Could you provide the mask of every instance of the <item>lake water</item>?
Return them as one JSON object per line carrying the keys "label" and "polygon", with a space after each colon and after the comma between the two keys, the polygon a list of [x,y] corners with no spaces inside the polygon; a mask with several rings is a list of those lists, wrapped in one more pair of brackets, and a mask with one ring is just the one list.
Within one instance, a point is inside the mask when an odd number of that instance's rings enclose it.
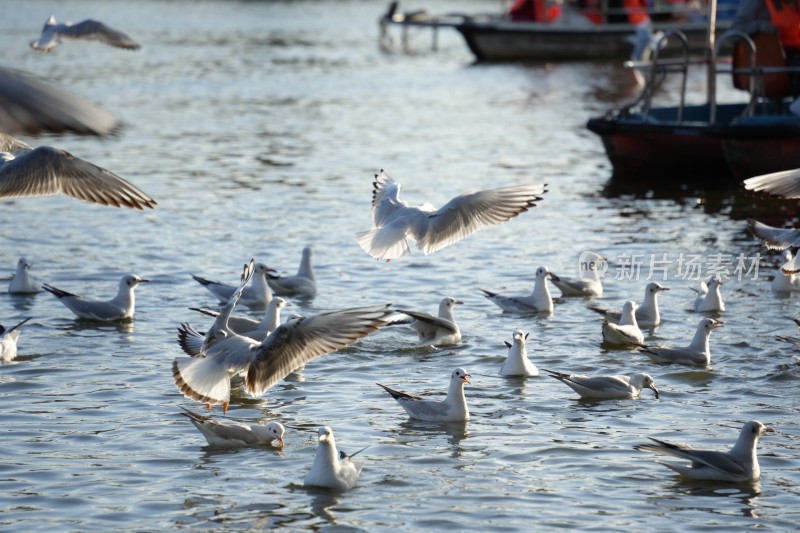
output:
{"label": "lake water", "polygon": [[[800,361],[797,347],[774,340],[776,335],[797,335],[798,296],[779,298],[768,290],[777,260],[744,231],[753,200],[722,186],[699,193],[694,187],[650,182],[619,195],[599,139],[585,129],[585,121],[634,95],[633,78],[614,64],[477,65],[456,32],[441,31],[439,52],[429,53],[429,33],[413,34],[414,54],[386,53],[378,49],[378,20],[384,2],[332,1],[240,2],[207,1],[61,2],[30,0],[5,11],[0,23],[3,64],[35,73],[97,103],[126,123],[117,138],[42,137],[28,142],[58,146],[130,179],[159,201],[156,210],[141,212],[97,206],[59,197],[4,200],[0,209],[0,276],[9,277],[20,255],[32,259],[37,280],[89,296],[110,298],[122,274],[132,271],[153,281],[137,290],[136,320],[126,325],[82,323],[48,293],[22,299],[0,292],[0,320],[5,326],[33,316],[22,331],[17,362],[0,366],[0,529],[11,531],[129,531],[286,528],[335,531],[526,530],[794,530],[800,520]],[[229,416],[250,422],[280,419],[287,427],[285,450],[209,448],[178,407],[203,408],[178,393],[170,372],[179,322],[209,325],[188,307],[215,304],[213,297],[190,278],[193,273],[232,283],[249,257],[293,274],[304,245],[313,246],[319,294],[311,303],[295,301],[288,311],[309,314],[385,301],[431,313],[448,294],[465,302],[456,312],[465,339],[455,348],[414,349],[415,338],[400,327],[379,332],[336,354],[320,358],[258,400],[236,395]],[[550,189],[537,208],[428,257],[418,252],[387,264],[373,261],[358,247],[353,233],[369,228],[372,177],[381,167],[402,183],[407,201],[440,203],[472,189],[545,181]],[[601,348],[601,318],[587,308],[593,303],[617,309],[627,299],[641,300],[652,260],[667,268],[661,304],[664,323],[646,338],[649,343],[687,345],[700,317],[688,311],[698,276],[714,266],[727,269],[725,327],[713,333],[711,369],[656,365],[637,352]],[[720,450],[732,445],[743,422],[756,418],[777,430],[758,445],[763,479],[748,485],[687,483],[633,447],[651,436]],[[498,375],[512,330],[529,331],[528,350],[537,366],[572,373],[651,373],[662,394],[658,401],[646,390],[639,400],[579,402],[571,390],[551,378],[503,379]],[[609,258],[605,295],[597,300],[558,299],[551,317],[507,315],[481,297],[480,289],[527,294],[540,264],[565,277],[577,275],[578,255],[587,249]],[[374,382],[420,394],[443,395],[452,368],[464,366],[474,377],[465,390],[473,417],[467,424],[443,425],[413,422]],[[301,487],[315,454],[317,427],[333,426],[339,447],[351,452],[369,445],[359,487],[342,494]],[[95,17],[141,41],[142,50],[130,53],[93,43],[68,43],[46,56],[27,48],[50,13],[68,21]],[[497,1],[465,1],[428,4],[442,11],[492,11]],[[750,266],[760,253],[759,270],[736,278],[737,257]],[[689,82],[695,99],[702,95],[702,71]],[[621,267],[632,257],[644,266],[638,274]],[[688,276],[681,254],[703,269]]]}

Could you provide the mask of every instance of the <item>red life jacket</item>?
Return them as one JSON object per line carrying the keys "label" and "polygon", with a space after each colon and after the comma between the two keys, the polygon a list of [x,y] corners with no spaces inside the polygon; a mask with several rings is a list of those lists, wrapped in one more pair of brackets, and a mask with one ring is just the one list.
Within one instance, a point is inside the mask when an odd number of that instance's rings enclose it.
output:
{"label": "red life jacket", "polygon": [[776,27],[778,31],[782,45],[787,49],[800,49],[800,13],[796,4],[789,3],[782,0],[764,0],[767,7],[770,13],[772,25]]}

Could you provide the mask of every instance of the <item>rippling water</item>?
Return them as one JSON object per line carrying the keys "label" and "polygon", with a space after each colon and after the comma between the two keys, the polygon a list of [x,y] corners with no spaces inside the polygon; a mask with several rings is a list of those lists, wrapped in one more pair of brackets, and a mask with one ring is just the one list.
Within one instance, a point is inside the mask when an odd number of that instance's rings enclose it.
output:
{"label": "rippling water", "polygon": [[[38,280],[96,297],[110,297],[121,274],[132,271],[154,281],[138,289],[136,321],[120,326],[79,322],[48,293],[22,299],[0,292],[0,319],[5,325],[32,315],[22,332],[18,361],[0,367],[3,457],[0,463],[0,528],[11,530],[139,531],[227,527],[362,530],[536,530],[560,528],[690,530],[796,529],[798,515],[798,350],[774,339],[776,334],[796,335],[797,296],[778,298],[768,290],[775,260],[743,230],[754,201],[725,188],[704,191],[646,180],[632,190],[614,183],[599,140],[584,128],[586,119],[630,98],[633,80],[613,64],[477,65],[454,32],[441,32],[439,53],[428,54],[429,34],[413,34],[416,54],[382,53],[377,46],[377,18],[386,6],[381,2],[332,1],[258,2],[74,2],[29,1],[2,16],[0,34],[4,65],[29,70],[98,103],[127,123],[120,137],[106,140],[73,137],[26,139],[63,148],[127,177],[158,200],[158,209],[144,213],[101,207],[56,197],[2,202],[0,248],[8,276],[20,255],[32,259]],[[215,303],[188,275],[194,273],[233,282],[242,263],[252,256],[290,274],[304,245],[313,245],[319,293],[311,303],[295,302],[289,310],[305,314],[388,301],[432,313],[446,294],[466,301],[456,312],[465,338],[456,348],[412,349],[414,339],[401,328],[380,332],[341,352],[318,359],[258,400],[237,396],[229,414],[239,420],[281,419],[288,428],[285,451],[206,448],[204,439],[179,413],[179,406],[198,407],[178,393],[171,379],[170,362],[180,354],[174,329],[182,321],[205,325],[188,307]],[[649,343],[688,344],[699,317],[688,311],[695,283],[677,271],[678,254],[701,256],[704,269],[716,254],[763,256],[758,275],[725,283],[725,326],[712,335],[712,368],[703,370],[653,364],[635,352],[602,350],[599,319],[582,299],[558,299],[552,317],[509,316],[482,299],[478,287],[515,294],[529,291],[539,264],[567,277],[577,275],[577,257],[584,249],[599,252],[612,261],[601,306],[618,307],[626,299],[641,299],[649,269],[630,279],[615,279],[626,256],[666,258],[671,262],[661,301],[665,322],[647,338]],[[416,253],[388,264],[374,262],[358,248],[353,233],[368,228],[372,175],[381,167],[403,183],[407,200],[439,204],[465,190],[545,180],[551,187],[539,207],[504,225],[483,231],[430,257]],[[763,478],[753,485],[688,484],[631,447],[651,436],[719,449],[730,446],[744,421],[756,418],[777,429],[759,444]],[[513,328],[530,330],[529,349],[537,366],[570,372],[651,373],[662,392],[661,400],[578,402],[573,392],[551,378],[501,379],[498,372]],[[468,424],[444,425],[411,422],[375,381],[415,393],[442,393],[452,369],[462,365],[474,375],[466,394],[474,417]],[[357,488],[344,494],[305,490],[301,481],[313,461],[317,426],[332,425],[341,448],[351,451],[366,446],[367,465]],[[47,56],[26,48],[50,13],[68,21],[92,17],[122,29],[144,44],[135,54],[94,44],[66,44]],[[440,6],[442,11],[493,11],[497,2],[463,1]],[[702,90],[702,72],[689,83],[696,95]]]}

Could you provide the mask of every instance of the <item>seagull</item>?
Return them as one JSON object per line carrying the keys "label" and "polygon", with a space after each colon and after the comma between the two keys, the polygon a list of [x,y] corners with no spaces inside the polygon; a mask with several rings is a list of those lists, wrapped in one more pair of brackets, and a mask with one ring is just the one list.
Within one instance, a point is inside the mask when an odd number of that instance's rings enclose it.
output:
{"label": "seagull", "polygon": [[44,289],[57,297],[59,301],[72,311],[78,318],[102,321],[119,321],[132,319],[135,309],[135,302],[134,289],[141,283],[145,283],[151,281],[129,273],[121,278],[117,295],[109,301],[102,301],[90,300],[72,293],[57,288],[47,284],[42,285]]}
{"label": "seagull", "polygon": [[716,275],[711,277],[708,281],[701,281],[699,290],[692,288],[697,294],[694,303],[694,311],[699,312],[721,312],[725,311],[725,306],[720,292],[720,288],[723,283],[721,278]]}
{"label": "seagull", "polygon": [[[772,292],[789,292],[800,291],[800,278],[795,274],[785,274],[779,270],[775,275],[770,285]],[[793,253],[788,249],[783,251],[783,257],[785,261],[791,261],[793,257]]]}
{"label": "seagull", "polygon": [[115,174],[88,161],[78,158],[63,150],[48,146],[32,147],[6,134],[0,133],[0,185],[0,198],[43,196],[62,194],[87,202],[118,207],[122,206],[139,209],[156,207],[156,201],[132,184]]}
{"label": "seagull", "polygon": [[468,379],[470,376],[464,368],[456,368],[451,374],[449,387],[447,395],[443,401],[427,400],[398,391],[379,383],[377,384],[388,392],[403,408],[411,418],[431,422],[460,422],[469,420],[469,412],[464,393],[464,383],[471,383]]}
{"label": "seagull", "polygon": [[317,290],[314,273],[311,262],[312,251],[310,247],[305,247],[302,252],[300,264],[296,275],[283,277],[275,275],[269,275],[267,281],[274,294],[286,296],[298,296],[310,298],[315,296]]}
{"label": "seagull", "polygon": [[[635,314],[637,325],[642,328],[653,328],[660,325],[661,319],[658,304],[658,293],[670,290],[656,282],[651,282],[645,288],[644,300],[642,306],[636,308]],[[611,322],[619,322],[621,315],[620,311],[609,310],[592,305],[591,310],[603,315]]]}
{"label": "seagull", "polygon": [[774,431],[760,422],[754,420],[745,423],[735,444],[729,452],[724,452],[705,450],[698,450],[686,445],[675,445],[650,437],[657,444],[648,444],[636,445],[634,449],[674,456],[691,462],[690,466],[677,465],[666,463],[661,463],[684,477],[696,480],[708,480],[732,482],[748,482],[760,478],[760,469],[756,453],[756,448],[759,437]]}
{"label": "seagull", "polygon": [[461,339],[461,333],[453,314],[453,307],[464,303],[451,297],[446,297],[441,300],[439,307],[438,317],[425,313],[407,310],[399,309],[389,323],[407,323],[409,318],[411,319],[409,326],[418,332],[419,339],[418,346],[439,346],[457,344]]}
{"label": "seagull", "polygon": [[33,264],[24,257],[21,257],[18,261],[16,271],[9,285],[8,292],[12,294],[30,294],[40,292],[41,290],[38,285],[32,277],[30,273],[30,269]]}
{"label": "seagull", "polygon": [[[764,241],[765,246],[769,249],[774,250],[783,250],[792,247],[796,247],[800,246],[800,229],[785,229],[773,227],[756,221],[752,219],[748,219],[748,229],[758,238]],[[790,261],[781,267],[781,271],[786,275],[800,273],[800,253]]]}
{"label": "seagull", "polygon": [[64,40],[82,40],[97,41],[115,47],[131,50],[138,50],[141,46],[127,35],[117,30],[113,29],[98,21],[88,19],[78,23],[58,23],[52,14],[45,23],[40,36],[37,40],[31,42],[30,46],[35,50],[43,52],[50,52]]}
{"label": "seagull", "polygon": [[28,135],[37,135],[43,133],[62,133],[67,132],[86,135],[106,136],[115,132],[120,126],[119,121],[109,114],[86,101],[40,81],[23,72],[0,67],[0,132],[11,135],[21,134]]}
{"label": "seagull", "polygon": [[304,478],[304,485],[309,486],[321,487],[336,490],[346,490],[352,488],[357,484],[358,478],[364,466],[364,461],[351,459],[366,448],[349,455],[337,449],[332,429],[326,426],[318,430],[318,444],[313,467]]}
{"label": "seagull", "polygon": [[[228,317],[228,328],[235,333],[242,336],[248,337],[257,341],[261,341],[272,331],[276,329],[280,324],[280,317],[281,309],[291,304],[284,299],[276,296],[272,298],[261,321],[258,321],[245,316],[232,316]],[[219,316],[220,312],[206,308],[190,308],[190,309],[215,318]]]}
{"label": "seagull", "polygon": [[646,346],[640,350],[657,362],[662,363],[674,363],[686,365],[702,366],[706,367],[710,365],[710,359],[709,336],[716,329],[723,326],[723,322],[718,321],[710,318],[704,318],[699,322],[693,339],[689,346],[682,348],[654,347]]}
{"label": "seagull", "polygon": [[17,343],[20,333],[18,330],[22,325],[29,321],[33,317],[27,317],[19,323],[7,329],[0,325],[0,361],[7,362],[11,361],[17,357]]}
{"label": "seagull", "polygon": [[608,399],[631,399],[639,397],[642,390],[646,388],[653,390],[656,399],[660,398],[659,393],[651,376],[645,373],[638,373],[630,376],[616,375],[602,375],[590,376],[574,374],[568,374],[542,369],[554,378],[569,386],[583,398]]}
{"label": "seagull", "polygon": [[631,345],[644,346],[644,340],[643,334],[637,323],[634,312],[636,308],[636,304],[632,301],[627,301],[623,306],[619,325],[605,320],[602,325],[602,329],[603,341],[610,344],[630,346]]}
{"label": "seagull", "polygon": [[266,425],[250,425],[234,421],[221,422],[213,419],[209,416],[204,416],[181,406],[184,411],[182,415],[186,416],[203,435],[210,446],[230,447],[253,446],[272,446],[273,440],[278,442],[277,448],[283,448],[284,444],[283,437],[286,428],[280,423],[272,420]]}
{"label": "seagull", "polygon": [[461,195],[454,198],[437,210],[430,204],[411,206],[399,198],[400,185],[382,170],[375,176],[372,205],[372,230],[356,233],[358,243],[372,258],[389,260],[398,258],[409,252],[408,238],[414,239],[420,249],[426,256],[461,240],[482,228],[504,222],[535,206],[535,202],[542,199],[539,195],[548,192],[543,184],[525,185],[486,190]]}
{"label": "seagull", "polygon": [[577,296],[578,297],[590,297],[601,296],[603,292],[602,282],[599,278],[589,280],[560,277],[550,272],[550,278],[553,283],[561,292],[563,297]]}
{"label": "seagull", "polygon": [[752,177],[743,181],[744,189],[758,192],[763,192],[789,199],[800,198],[800,169],[795,169],[791,170],[783,171]]}
{"label": "seagull", "polygon": [[529,334],[519,330],[515,330],[512,335],[513,344],[506,341],[505,343],[508,348],[508,353],[506,361],[503,364],[500,371],[501,376],[522,376],[531,377],[538,376],[539,372],[535,365],[528,358],[526,347],[526,341]]}
{"label": "seagull", "polygon": [[536,270],[534,287],[532,293],[527,296],[505,296],[482,289],[484,296],[497,305],[506,312],[527,313],[553,313],[553,304],[552,299],[546,279],[551,274],[546,267],[541,266]]}
{"label": "seagull", "polygon": [[[272,298],[272,292],[267,282],[267,277],[269,273],[275,271],[262,263],[256,263],[255,270],[252,280],[252,285],[244,290],[239,301],[242,305],[261,307],[266,307]],[[206,288],[219,299],[221,303],[225,304],[230,300],[232,295],[237,291],[237,286],[225,284],[209,280],[200,276],[192,275],[192,278]]]}
{"label": "seagull", "polygon": [[388,309],[389,304],[383,304],[331,312],[309,317],[295,317],[280,325],[261,342],[226,331],[224,338],[214,343],[203,353],[194,358],[181,357],[174,359],[172,366],[173,378],[179,390],[188,398],[210,405],[221,404],[225,413],[230,400],[230,378],[241,373],[245,375],[245,390],[253,396],[259,396],[296,369],[319,356],[339,350],[386,325],[386,318],[393,312]]}

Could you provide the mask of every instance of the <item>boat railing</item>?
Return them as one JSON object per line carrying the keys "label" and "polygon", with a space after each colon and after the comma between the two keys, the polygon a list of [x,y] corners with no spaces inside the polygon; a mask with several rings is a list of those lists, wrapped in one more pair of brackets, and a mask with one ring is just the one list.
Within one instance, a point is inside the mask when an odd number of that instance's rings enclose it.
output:
{"label": "boat railing", "polygon": [[[726,32],[716,40],[710,61],[710,69],[709,76],[716,76],[718,72],[749,73],[749,84],[750,100],[744,111],[744,116],[753,116],[760,92],[759,87],[763,87],[763,76],[766,67],[758,67],[756,61],[757,48],[755,43],[749,35],[739,30],[731,30]],[[717,65],[721,48],[726,42],[733,42],[740,39],[745,42],[749,50],[749,68],[733,68],[729,71],[725,69],[717,69]],[[709,122],[715,125],[717,104],[716,97],[716,90],[711,90],[709,94]]]}
{"label": "boat railing", "polygon": [[[680,103],[678,108],[677,121],[682,122],[684,113],[689,63],[689,48],[688,39],[684,33],[678,30],[668,31],[656,41],[653,52],[652,59],[652,65],[660,65],[660,71],[666,74],[666,72],[681,72],[681,77]],[[649,80],[643,91],[644,102],[643,103],[642,113],[645,120],[649,117],[650,110],[654,93],[658,85],[656,82],[657,69],[653,68],[649,70]],[[658,60],[659,52],[669,44],[670,39],[677,39],[682,47],[682,55],[681,59],[675,60],[670,60],[670,63],[663,62],[659,64]]]}

